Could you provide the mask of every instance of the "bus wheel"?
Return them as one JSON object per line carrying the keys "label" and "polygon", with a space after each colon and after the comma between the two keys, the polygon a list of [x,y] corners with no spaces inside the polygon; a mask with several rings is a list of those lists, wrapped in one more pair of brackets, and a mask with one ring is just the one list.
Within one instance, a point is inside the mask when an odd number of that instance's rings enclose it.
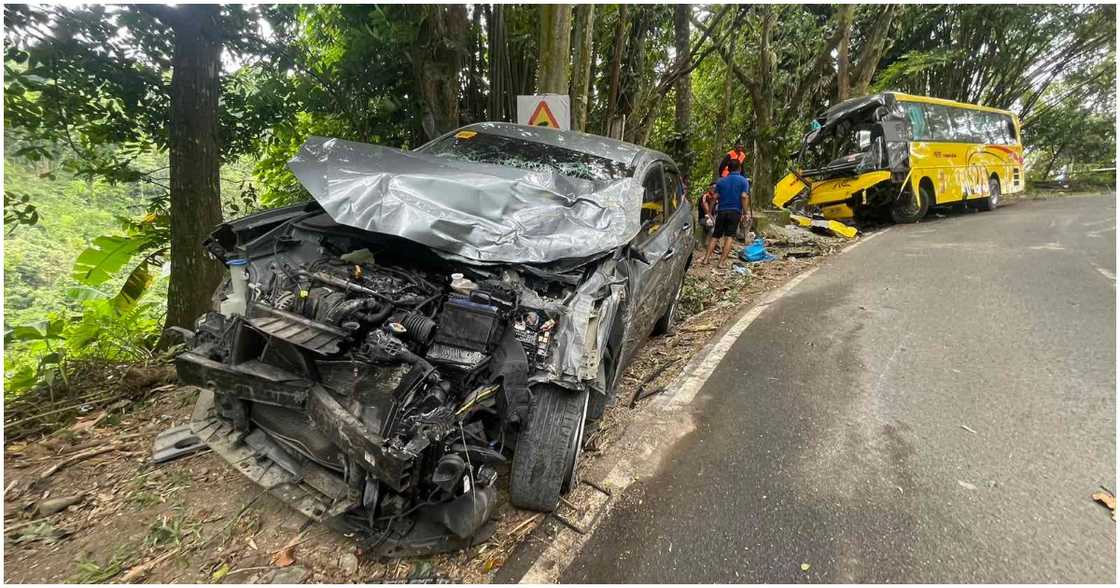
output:
{"label": "bus wheel", "polygon": [[926,215],[933,198],[932,187],[927,187],[928,183],[923,181],[920,185],[917,195],[909,188],[903,191],[890,207],[891,220],[898,224],[917,222]]}
{"label": "bus wheel", "polygon": [[1001,194],[999,181],[997,177],[993,176],[989,182],[989,196],[980,200],[977,206],[978,209],[984,211],[989,211],[993,210],[998,206],[1000,194]]}

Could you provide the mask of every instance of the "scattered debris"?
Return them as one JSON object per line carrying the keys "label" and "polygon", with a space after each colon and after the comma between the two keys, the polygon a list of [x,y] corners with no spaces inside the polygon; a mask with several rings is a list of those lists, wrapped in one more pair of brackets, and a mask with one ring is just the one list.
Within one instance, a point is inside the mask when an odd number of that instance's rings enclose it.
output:
{"label": "scattered debris", "polygon": [[976,486],[970,483],[964,481],[958,480],[957,481],[958,485],[968,490],[976,490],[977,488]]}
{"label": "scattered debris", "polygon": [[291,566],[295,561],[294,553],[295,547],[301,543],[304,535],[301,533],[296,536],[280,549],[273,553],[270,560],[271,564],[276,567],[284,567]]}
{"label": "scattered debris", "polygon": [[630,408],[634,408],[639,400],[660,392],[664,388],[656,388],[655,391],[645,394],[644,392],[647,386],[670,367],[680,362],[682,358],[679,357],[671,361],[663,364],[647,374],[635,392],[629,404]]}
{"label": "scattered debris", "polygon": [[189,424],[183,424],[166,430],[155,438],[153,446],[152,457],[152,463],[163,463],[193,454],[208,447],[192,432]]}
{"label": "scattered debris", "polygon": [[1107,489],[1103,487],[1101,491],[1096,492],[1092,495],[1092,499],[1100,503],[1109,508],[1112,514],[1112,520],[1116,521],[1116,497]]}
{"label": "scattered debris", "polygon": [[822,219],[811,219],[802,215],[791,214],[790,217],[793,222],[803,227],[810,228],[823,231],[829,234],[848,239],[855,238],[858,234],[858,229],[838,221]]}
{"label": "scattered debris", "polygon": [[40,516],[48,516],[59,512],[73,505],[78,504],[84,500],[87,494],[79,494],[77,495],[67,496],[45,499],[37,503],[33,510],[33,515]]}
{"label": "scattered debris", "polygon": [[811,566],[809,563],[802,563],[800,567],[802,571],[806,572],[810,570]]}
{"label": "scattered debris", "polygon": [[130,443],[120,443],[114,442],[91,450],[71,456],[57,463],[43,471],[38,477],[39,480],[45,480],[60,470],[75,463],[106,453],[119,450],[130,445]]}

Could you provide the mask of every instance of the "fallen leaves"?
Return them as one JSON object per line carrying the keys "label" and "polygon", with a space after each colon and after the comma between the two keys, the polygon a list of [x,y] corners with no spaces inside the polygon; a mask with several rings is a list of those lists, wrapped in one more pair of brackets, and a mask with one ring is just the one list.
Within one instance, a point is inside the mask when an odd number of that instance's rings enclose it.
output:
{"label": "fallen leaves", "polygon": [[295,547],[301,543],[304,535],[300,533],[278,550],[272,554],[270,561],[271,565],[275,567],[288,567],[295,563]]}
{"label": "fallen leaves", "polygon": [[1114,495],[1106,490],[1096,491],[1092,496],[1093,500],[1100,503],[1109,508],[1112,514],[1112,520],[1116,521],[1116,499]]}

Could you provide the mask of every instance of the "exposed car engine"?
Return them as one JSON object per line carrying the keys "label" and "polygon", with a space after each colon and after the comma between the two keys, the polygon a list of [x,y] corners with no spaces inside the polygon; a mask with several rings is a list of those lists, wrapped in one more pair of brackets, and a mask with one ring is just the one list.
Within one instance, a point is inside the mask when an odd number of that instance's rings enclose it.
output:
{"label": "exposed car engine", "polygon": [[[219,310],[200,317],[190,350],[178,359],[181,378],[213,392],[213,421],[218,429],[231,422],[229,446],[248,445],[258,463],[263,456],[309,487],[318,503],[301,510],[316,519],[341,514],[351,530],[368,534],[370,547],[394,554],[433,550],[432,540],[452,549],[485,539],[496,496],[496,464],[506,461],[506,432],[526,416],[529,373],[544,365],[548,357],[558,300],[549,295],[565,288],[536,278],[537,291],[525,287],[526,278],[506,268],[489,271],[464,267],[472,276],[431,272],[379,263],[362,242],[315,227],[313,218],[306,224],[282,224],[283,234],[268,234],[244,246],[244,258],[232,258],[216,240],[209,247],[224,257],[231,273],[215,302]],[[537,308],[520,300],[523,290],[539,303]]]}

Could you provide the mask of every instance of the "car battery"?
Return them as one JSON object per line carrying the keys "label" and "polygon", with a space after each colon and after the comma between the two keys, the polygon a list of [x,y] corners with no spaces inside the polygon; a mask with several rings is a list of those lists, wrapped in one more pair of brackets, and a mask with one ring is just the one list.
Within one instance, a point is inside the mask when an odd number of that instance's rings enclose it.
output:
{"label": "car battery", "polygon": [[485,353],[490,351],[500,338],[505,322],[498,307],[472,301],[466,296],[450,295],[445,303],[439,318],[435,343]]}

